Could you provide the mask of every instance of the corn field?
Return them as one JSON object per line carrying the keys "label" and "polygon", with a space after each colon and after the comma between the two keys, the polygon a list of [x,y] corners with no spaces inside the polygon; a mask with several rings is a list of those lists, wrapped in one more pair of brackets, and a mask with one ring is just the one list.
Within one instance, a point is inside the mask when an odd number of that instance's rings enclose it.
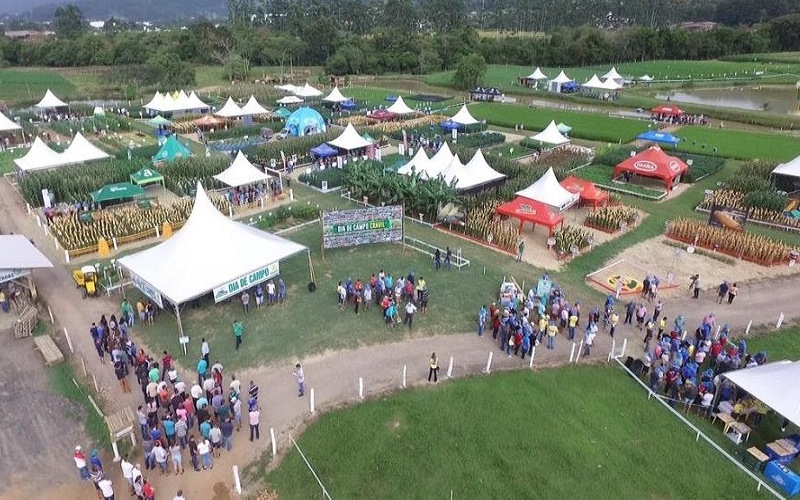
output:
{"label": "corn field", "polygon": [[771,265],[787,263],[792,248],[781,241],[775,241],[764,236],[712,226],[693,219],[676,219],[669,224],[666,232],[666,236],[700,247],[722,252],[735,257],[765,265]]}
{"label": "corn field", "polygon": [[586,217],[585,224],[602,229],[608,232],[614,232],[622,228],[623,225],[632,226],[638,221],[639,216],[638,212],[635,208],[623,205],[616,205],[612,206],[606,206],[589,212]]}
{"label": "corn field", "polygon": [[554,248],[559,256],[572,254],[576,255],[583,249],[590,245],[591,235],[590,231],[580,227],[571,225],[566,225],[555,231],[553,236],[555,243]]}
{"label": "corn field", "polygon": [[800,229],[800,220],[788,217],[784,214],[783,210],[772,210],[761,207],[748,208],[746,200],[748,194],[728,189],[722,189],[714,192],[714,194],[705,198],[697,207],[709,211],[715,204],[744,212],[749,212],[748,218],[757,221]]}
{"label": "corn field", "polygon": [[496,201],[488,201],[476,206],[468,209],[465,213],[465,234],[482,241],[486,241],[503,249],[512,252],[516,251],[519,239],[518,226],[509,221],[502,221],[495,215],[495,211],[500,202]]}

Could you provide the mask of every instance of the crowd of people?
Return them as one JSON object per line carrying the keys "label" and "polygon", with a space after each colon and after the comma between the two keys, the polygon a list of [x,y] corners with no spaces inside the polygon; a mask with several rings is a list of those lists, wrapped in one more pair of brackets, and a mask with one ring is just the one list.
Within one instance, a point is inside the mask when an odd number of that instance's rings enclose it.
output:
{"label": "crowd of people", "polygon": [[[359,278],[354,281],[350,278],[338,283],[336,292],[337,299],[340,311],[346,310],[352,305],[354,311],[357,315],[370,310],[374,304],[380,311],[385,322],[390,327],[401,323],[411,329],[414,317],[418,310],[422,315],[427,312],[429,300],[429,291],[426,280],[421,275],[418,279],[412,271],[408,275],[395,278],[381,269],[377,274],[373,273],[368,281],[363,281]],[[448,259],[450,252],[448,247]],[[401,310],[403,315],[401,320]]]}

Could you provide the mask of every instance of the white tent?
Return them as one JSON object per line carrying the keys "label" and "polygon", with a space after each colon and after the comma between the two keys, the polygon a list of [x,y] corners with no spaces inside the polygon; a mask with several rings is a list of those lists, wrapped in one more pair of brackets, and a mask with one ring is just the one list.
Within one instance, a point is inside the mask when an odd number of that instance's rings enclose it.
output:
{"label": "white tent", "polygon": [[421,173],[430,160],[429,159],[423,147],[419,147],[416,153],[409,162],[402,166],[397,171],[398,173],[404,175],[410,175],[413,173]]}
{"label": "white tent", "polygon": [[528,79],[537,80],[546,80],[548,77],[541,71],[540,67],[536,67],[536,68],[533,73],[527,76]]}
{"label": "white tent", "polygon": [[562,211],[577,203],[579,195],[570,192],[560,185],[551,167],[536,181],[531,185],[524,189],[516,193],[516,195],[552,206]]}
{"label": "white tent", "polygon": [[654,80],[655,79],[651,76],[646,74],[638,78],[641,81],[649,82]]}
{"label": "white tent", "polygon": [[255,97],[252,94],[250,98],[247,102],[241,109],[242,116],[270,114],[270,112],[259,104]]}
{"label": "white tent", "polygon": [[302,103],[303,99],[293,95],[289,95],[291,96],[286,96],[281,98],[277,100],[277,103],[282,104],[295,104]]}
{"label": "white tent", "polygon": [[357,132],[351,123],[348,124],[344,131],[335,139],[328,141],[329,145],[343,150],[350,151],[372,146],[372,142],[368,141]]}
{"label": "white tent", "polygon": [[51,168],[62,164],[61,154],[51,149],[41,138],[37,136],[34,141],[31,147],[25,155],[20,158],[13,160],[19,169],[24,171]]}
{"label": "white tent", "polygon": [[148,289],[150,294],[167,300],[176,306],[212,291],[227,296],[230,284],[242,279],[252,287],[255,278],[266,276],[266,268],[277,265],[279,261],[307,250],[304,246],[250,226],[235,221],[220,213],[208,197],[202,186],[198,183],[193,209],[183,228],[166,241],[154,247],[117,259],[118,265],[130,272],[135,285]]}
{"label": "white tent", "polygon": [[457,184],[460,178],[466,177],[465,168],[464,164],[460,160],[457,154],[453,156],[450,162],[439,174],[449,184],[455,183]]}
{"label": "white tent", "polygon": [[165,96],[158,91],[156,91],[154,95],[148,103],[143,106],[146,109],[157,111],[165,111]]}
{"label": "white tent", "polygon": [[613,79],[609,78],[602,82],[602,88],[606,90],[618,90],[622,88],[624,86]]}
{"label": "white tent", "polygon": [[43,109],[49,109],[69,106],[64,102],[54,95],[50,89],[48,89],[45,94],[43,98],[35,106],[36,108]]}
{"label": "white tent", "polygon": [[[435,154],[433,155],[425,166],[424,170],[424,175],[430,178],[434,178],[443,172],[449,165],[453,159],[454,156],[446,142],[445,142]],[[420,172],[422,176],[423,172]]]}
{"label": "white tent", "polygon": [[299,91],[303,87],[299,87],[292,84],[284,84],[282,85],[276,85],[275,88],[284,91],[289,92],[294,94],[295,93]]}
{"label": "white tent", "polygon": [[478,149],[469,162],[464,166],[461,176],[459,176],[456,186],[457,190],[468,190],[496,182],[506,177],[505,175],[495,170],[489,165],[480,149]]}
{"label": "white tent", "polygon": [[796,177],[800,178],[800,155],[786,163],[782,163],[777,165],[771,172],[772,175],[782,175],[790,177]]}
{"label": "white tent", "polygon": [[17,123],[10,119],[4,114],[0,113],[0,131],[8,131],[19,130],[23,128]]}
{"label": "white tent", "polygon": [[480,122],[472,116],[467,107],[465,103],[458,112],[454,116],[450,118],[450,121],[463,125],[472,125]]}
{"label": "white tent", "polygon": [[318,97],[322,95],[322,91],[312,87],[307,81],[303,87],[298,87],[294,93],[296,95],[300,97],[307,98]]}
{"label": "white tent", "polygon": [[586,82],[582,84],[582,88],[600,89],[604,88],[603,83],[596,74],[593,74],[591,78]]}
{"label": "white tent", "polygon": [[800,426],[800,375],[800,361],[794,361],[783,360],[754,367],[741,369],[725,373],[723,376],[748,393],[796,425]]}
{"label": "white tent", "polygon": [[194,91],[189,94],[187,103],[189,107],[185,109],[190,110],[199,110],[208,109],[211,107],[204,102],[198,97]]}
{"label": "white tent", "polygon": [[574,80],[570,78],[565,74],[566,73],[562,70],[557,77],[550,81],[553,83],[562,84],[567,83],[572,81]]}
{"label": "white tent", "polygon": [[79,132],[77,132],[71,143],[61,155],[62,165],[65,164],[77,163],[108,158],[108,154],[90,142]]}
{"label": "white tent", "polygon": [[346,97],[339,91],[338,85],[326,96],[322,100],[326,102],[336,103],[345,102],[351,99]]}
{"label": "white tent", "polygon": [[610,79],[621,85],[624,83],[624,79],[617,71],[615,67],[612,67],[608,72],[601,77],[604,80]]}
{"label": "white tent", "polygon": [[233,187],[237,187],[265,181],[268,179],[268,175],[251,163],[240,150],[236,157],[229,167],[219,174],[213,176],[214,178],[227,185]]}
{"label": "white tent", "polygon": [[569,143],[570,139],[561,134],[554,120],[551,120],[550,124],[541,132],[530,138],[533,140],[548,144],[559,145]]}
{"label": "white tent", "polygon": [[26,236],[19,234],[11,234],[7,235],[0,235],[0,281],[5,276],[4,271],[9,270],[28,271],[32,269],[43,268],[52,268],[53,264],[49,260],[38,248],[36,248]]}
{"label": "white tent", "polygon": [[242,110],[235,102],[231,97],[229,97],[223,107],[214,113],[214,115],[222,117],[229,118],[238,117],[242,115]]}
{"label": "white tent", "polygon": [[387,108],[386,107],[386,111],[399,115],[403,115],[417,113],[413,108],[408,107],[401,96],[398,96],[396,100],[392,105]]}

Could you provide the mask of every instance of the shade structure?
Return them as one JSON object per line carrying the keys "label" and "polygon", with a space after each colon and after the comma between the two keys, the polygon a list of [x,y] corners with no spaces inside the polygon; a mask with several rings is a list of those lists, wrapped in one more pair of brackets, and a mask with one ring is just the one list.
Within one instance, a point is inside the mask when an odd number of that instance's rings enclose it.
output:
{"label": "shade structure", "polygon": [[417,113],[415,110],[406,105],[402,97],[398,96],[394,103],[385,110],[396,115],[405,115]]}
{"label": "shade structure", "polygon": [[615,80],[610,78],[606,78],[602,83],[602,88],[606,90],[618,90],[623,88],[623,85]]}
{"label": "shade structure", "polygon": [[324,158],[336,156],[339,154],[339,150],[330,146],[326,143],[322,143],[322,144],[316,147],[310,149],[310,153],[315,157],[320,158]]}
{"label": "shade structure", "polygon": [[281,98],[276,101],[279,104],[298,104],[303,102],[303,99],[299,97],[294,95],[289,95],[291,96],[286,96]]}
{"label": "shade structure", "polygon": [[233,187],[237,187],[267,181],[268,175],[251,163],[243,153],[239,151],[236,157],[229,167],[219,174],[213,176],[214,178],[227,185]]}
{"label": "shade structure", "polygon": [[478,149],[475,153],[470,161],[465,165],[461,174],[458,178],[456,184],[456,188],[460,191],[472,191],[498,185],[504,181],[507,176],[495,170],[489,165],[480,149]]}
{"label": "shade structure", "polygon": [[242,116],[242,109],[237,105],[230,95],[223,107],[216,111],[214,115],[221,117],[228,118],[232,118]]}
{"label": "shade structure", "polygon": [[645,177],[656,178],[662,180],[667,190],[671,190],[677,179],[684,173],[688,171],[688,165],[679,158],[673,157],[666,154],[657,146],[653,146],[643,151],[638,154],[623,161],[615,166],[613,174],[615,178],[625,172],[630,172]]}
{"label": "shade structure", "polygon": [[329,145],[346,151],[351,151],[364,148],[371,146],[372,143],[363,138],[356,130],[350,122],[340,136],[328,142]]}
{"label": "shade structure", "polygon": [[122,183],[107,184],[97,191],[91,193],[91,197],[94,202],[99,203],[110,201],[114,201],[141,196],[145,194],[144,189],[137,185],[127,182],[120,182]]}
{"label": "shade structure", "polygon": [[198,97],[194,91],[187,95],[184,90],[181,90],[173,95],[168,92],[162,93],[157,91],[148,103],[143,106],[146,109],[158,112],[184,112],[193,111],[198,112],[209,108],[209,106]]}
{"label": "shade structure", "polygon": [[551,166],[538,180],[526,188],[516,193],[516,195],[530,200],[536,201],[555,208],[562,211],[577,203],[579,196],[570,192],[560,185]]}
{"label": "shade structure", "polygon": [[559,130],[554,120],[551,120],[547,127],[541,132],[531,137],[531,139],[547,144],[556,145],[562,145],[570,142],[570,139],[564,136]]}
{"label": "shade structure", "polygon": [[592,183],[586,180],[571,176],[563,180],[560,184],[569,192],[579,195],[581,204],[594,207],[603,205],[607,203],[609,199],[608,193],[599,189]]}
{"label": "shade structure", "polygon": [[85,162],[102,159],[111,157],[108,154],[90,142],[78,131],[73,139],[65,151],[61,154],[65,164]]}
{"label": "shade structure", "polygon": [[675,146],[680,142],[679,138],[667,132],[658,131],[654,130],[649,130],[636,137],[638,141],[639,140],[662,143],[671,145]]}
{"label": "shade structure", "polygon": [[378,120],[383,121],[390,120],[396,118],[396,115],[392,113],[385,109],[380,109],[373,112],[367,115],[369,118]]}
{"label": "shade structure", "polygon": [[651,76],[646,74],[642,76],[637,79],[641,81],[648,82],[652,81],[655,79]]}
{"label": "shade structure", "polygon": [[192,156],[192,152],[184,145],[180,143],[176,135],[174,134],[169,136],[157,154],[152,157],[152,161],[155,163],[162,162],[171,162],[180,158],[187,158]]}
{"label": "shade structure", "polygon": [[47,90],[44,96],[35,106],[36,108],[41,109],[51,109],[63,107],[68,107],[68,105],[57,97],[49,88]]}
{"label": "shade structure", "polygon": [[541,71],[540,67],[536,67],[536,68],[533,73],[527,76],[528,79],[535,80],[546,80],[548,77]]}
{"label": "shade structure", "polygon": [[154,118],[150,119],[147,123],[152,126],[155,127],[164,126],[168,126],[173,125],[171,121],[165,118],[160,115],[156,115]]}
{"label": "shade structure", "polygon": [[51,168],[63,164],[61,154],[51,149],[42,139],[37,136],[34,141],[31,147],[25,155],[20,158],[12,160],[21,171],[26,171]]}
{"label": "shade structure", "polygon": [[283,107],[276,109],[273,113],[273,115],[279,118],[286,118],[290,116],[292,112],[288,109],[284,107]]}
{"label": "shade structure", "polygon": [[4,114],[0,113],[0,132],[5,131],[13,131],[22,129],[21,125],[17,124],[17,123],[10,119]]}
{"label": "shade structure", "polygon": [[586,82],[582,84],[582,88],[600,89],[604,88],[603,83],[596,74],[593,74],[591,78]]}
{"label": "shade structure", "polygon": [[166,111],[166,105],[165,96],[158,91],[156,91],[154,95],[146,105],[145,103],[143,107],[146,109],[160,111]]}
{"label": "shade structure", "polygon": [[552,234],[554,228],[563,222],[564,217],[560,214],[554,213],[547,205],[537,201],[522,197],[517,197],[512,201],[499,205],[495,213],[520,220],[519,232],[521,233],[526,222],[536,225],[542,225],[548,228],[548,232]]}
{"label": "shade structure", "polygon": [[327,128],[324,119],[321,114],[312,108],[306,107],[301,107],[296,110],[286,119],[285,128],[289,131],[292,136],[305,136],[325,132]]}
{"label": "shade structure", "polygon": [[226,122],[224,120],[217,118],[210,114],[206,114],[199,118],[195,119],[192,123],[197,126],[215,127]]}
{"label": "shade structure", "polygon": [[568,77],[563,70],[550,82],[561,84],[567,83],[573,81],[573,79]]}
{"label": "shade structure", "polygon": [[211,107],[203,101],[198,97],[194,91],[191,91],[188,97],[188,102],[189,108],[187,109],[198,110],[208,109]]}
{"label": "shade structure", "polygon": [[424,166],[424,170],[419,173],[424,176],[422,177],[434,178],[442,173],[450,164],[454,156],[447,143],[444,142],[439,149]]}
{"label": "shade structure", "polygon": [[723,376],[794,424],[800,426],[800,386],[797,382],[800,378],[800,361],[792,361],[785,360],[727,372]]}
{"label": "shade structure", "polygon": [[166,241],[154,247],[117,259],[117,264],[133,275],[134,282],[145,282],[162,297],[177,305],[198,297],[241,278],[251,281],[251,275],[259,272],[269,265],[307,250],[305,246],[230,219],[221,213],[212,203],[202,186],[198,183],[193,209],[183,228]]}
{"label": "shade structure", "polygon": [[323,92],[317,89],[312,86],[307,82],[301,87],[297,88],[294,93],[297,96],[305,98],[312,98],[322,96]]}
{"label": "shade structure", "polygon": [[651,113],[655,115],[670,116],[674,117],[683,115],[686,112],[675,106],[660,105],[651,109]]}
{"label": "shade structure", "polygon": [[346,97],[342,94],[337,85],[327,96],[322,99],[323,101],[333,103],[340,103],[345,102],[350,100],[350,98]]}
{"label": "shade structure", "polygon": [[790,161],[785,163],[778,164],[771,172],[772,175],[778,175],[795,178],[800,178],[800,155]]}
{"label": "shade structure", "polygon": [[19,234],[11,234],[7,235],[0,235],[0,283],[4,281],[3,277],[7,274],[3,271],[10,270],[16,270],[25,271],[40,268],[52,268],[53,264],[49,260],[26,236]]}
{"label": "shade structure", "polygon": [[284,84],[282,85],[276,85],[275,88],[281,90],[288,92],[293,93],[293,94],[299,91],[302,87],[299,87],[292,84]]}
{"label": "shade structure", "polygon": [[616,67],[612,67],[608,72],[600,77],[604,80],[610,79],[618,83],[623,83],[624,79],[617,71]]}
{"label": "shade structure", "polygon": [[148,184],[161,182],[162,184],[164,180],[163,175],[157,170],[149,166],[145,166],[130,175],[130,181],[136,185],[143,186]]}
{"label": "shade structure", "polygon": [[457,154],[455,154],[448,165],[444,168],[443,168],[439,174],[447,184],[457,185],[459,178],[465,175],[464,172],[464,165]]}
{"label": "shade structure", "polygon": [[241,114],[244,116],[260,115],[269,114],[269,110],[260,105],[260,104],[252,94],[251,96],[245,105],[241,107]]}
{"label": "shade structure", "polygon": [[450,118],[450,121],[454,122],[461,125],[472,125],[480,122],[472,116],[468,109],[466,104],[464,104],[457,113]]}
{"label": "shade structure", "polygon": [[557,125],[557,130],[563,134],[566,134],[572,131],[572,127],[567,125],[560,121]]}
{"label": "shade structure", "polygon": [[404,175],[411,175],[414,173],[420,173],[424,171],[427,164],[430,161],[424,148],[420,147],[410,161],[398,168],[397,173]]}

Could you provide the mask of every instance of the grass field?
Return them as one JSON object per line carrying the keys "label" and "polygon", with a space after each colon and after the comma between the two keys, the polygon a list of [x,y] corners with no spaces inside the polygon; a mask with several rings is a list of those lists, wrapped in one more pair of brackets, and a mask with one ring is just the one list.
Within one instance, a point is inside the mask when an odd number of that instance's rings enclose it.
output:
{"label": "grass field", "polygon": [[[373,108],[377,106],[389,106],[393,103],[385,100],[386,96],[402,96],[407,105],[413,108],[426,103],[409,99],[409,97],[419,93],[407,90],[399,91],[394,91],[383,88],[363,87],[356,87],[354,86],[341,89],[342,93],[347,97],[353,98],[360,108]],[[444,101],[431,103],[432,109],[441,109],[449,106],[453,106],[458,102],[446,92],[438,92],[438,95],[449,98]]]}
{"label": "grass field", "polygon": [[13,150],[8,150],[0,152],[0,175],[15,171],[15,165],[12,160],[22,157],[26,152],[27,154],[28,149],[18,148]]}
{"label": "grass field", "polygon": [[800,155],[800,141],[796,138],[777,133],[768,134],[747,131],[693,126],[686,126],[672,133],[682,139],[677,150],[681,151],[713,155],[742,160],[751,159],[758,159],[784,162]]}
{"label": "grass field", "polygon": [[605,189],[611,191],[631,194],[641,196],[655,200],[661,199],[665,194],[664,189],[657,189],[633,183],[624,183],[624,184],[612,182],[613,170],[613,166],[594,164],[578,169],[572,173],[576,176],[590,181]]}
{"label": "grass field", "polygon": [[[791,62],[750,62],[713,60],[703,61],[681,61],[661,60],[614,64],[621,76],[637,78],[646,74],[657,80],[705,80],[741,78],[761,78],[772,83],[793,83],[800,72],[800,64],[796,59]],[[514,86],[518,86],[518,78],[531,74],[536,66],[493,65],[489,64],[482,84],[499,87],[507,92],[512,92]],[[611,68],[612,64],[607,65],[563,68],[566,74],[579,82],[585,82],[595,73],[601,76]],[[429,84],[447,86],[451,84],[454,71],[444,71],[425,76],[424,81]],[[560,72],[562,68],[540,68],[548,77],[553,78]],[[756,72],[764,72],[759,77]]]}
{"label": "grass field", "polygon": [[[491,499],[512,498],[706,498],[718,496],[736,498],[766,498],[749,479],[706,444],[696,443],[694,434],[659,405],[648,401],[642,390],[615,367],[581,366],[530,372],[525,371],[461,380],[431,389],[413,389],[397,395],[327,414],[306,430],[298,442],[333,498],[451,498]],[[280,466],[265,478],[283,499],[319,498],[319,488],[297,452],[291,451]]]}
{"label": "grass field", "polygon": [[526,132],[531,134],[543,130],[551,120],[564,123],[572,127],[571,136],[583,139],[615,143],[621,142],[625,143],[630,141],[648,128],[646,122],[622,118],[610,117],[604,114],[583,113],[564,110],[530,108],[526,106],[511,104],[489,103],[480,103],[470,106],[469,110],[476,119],[484,120],[493,125],[512,128],[517,124],[524,124]]}
{"label": "grass field", "polygon": [[32,104],[39,101],[49,89],[62,99],[68,99],[76,95],[76,86],[63,76],[57,73],[38,70],[17,70],[1,69],[0,74],[0,100],[10,103],[17,103],[24,102]]}

